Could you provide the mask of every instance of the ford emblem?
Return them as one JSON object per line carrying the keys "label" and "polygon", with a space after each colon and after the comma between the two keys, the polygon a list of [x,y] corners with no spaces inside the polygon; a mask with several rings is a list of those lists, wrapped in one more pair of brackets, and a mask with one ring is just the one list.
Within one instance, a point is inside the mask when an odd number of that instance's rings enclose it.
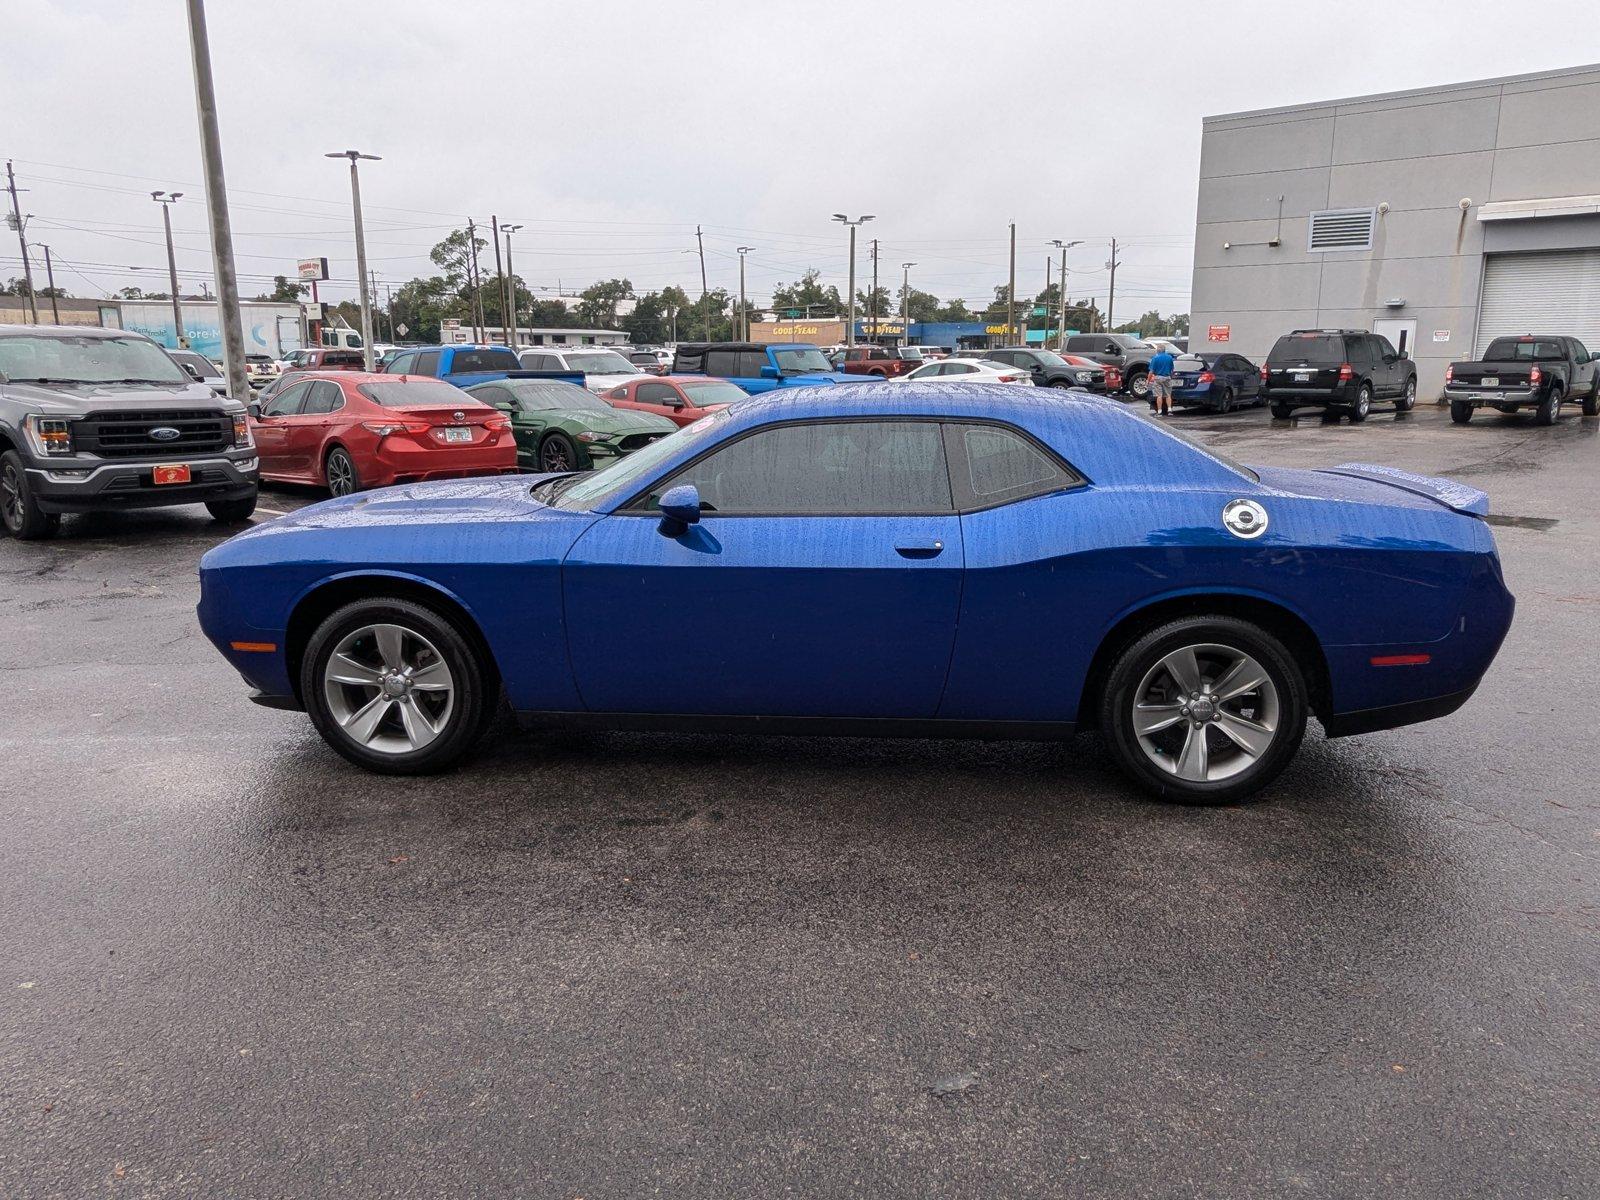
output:
{"label": "ford emblem", "polygon": [[168,442],[176,440],[181,436],[180,430],[172,427],[155,427],[148,432],[151,439],[163,442]]}

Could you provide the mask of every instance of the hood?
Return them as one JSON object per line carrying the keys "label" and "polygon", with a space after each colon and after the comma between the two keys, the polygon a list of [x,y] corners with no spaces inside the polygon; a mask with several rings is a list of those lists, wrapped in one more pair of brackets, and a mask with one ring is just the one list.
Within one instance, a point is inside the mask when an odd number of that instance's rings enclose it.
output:
{"label": "hood", "polygon": [[860,384],[864,382],[863,376],[837,372],[816,372],[800,375],[785,376],[781,382],[782,386],[807,386],[840,383]]}
{"label": "hood", "polygon": [[245,539],[304,529],[362,528],[389,525],[415,525],[497,520],[510,516],[523,516],[544,508],[531,498],[531,488],[547,476],[515,475],[436,481],[386,488],[340,497],[307,506],[238,535]]}
{"label": "hood", "polygon": [[[215,410],[219,397],[208,384],[195,382],[178,384],[104,384],[46,385],[19,383],[0,383],[0,388],[9,400],[26,406],[42,414],[76,415],[105,407],[178,409],[193,408]],[[227,401],[228,407],[243,412],[243,406]]]}

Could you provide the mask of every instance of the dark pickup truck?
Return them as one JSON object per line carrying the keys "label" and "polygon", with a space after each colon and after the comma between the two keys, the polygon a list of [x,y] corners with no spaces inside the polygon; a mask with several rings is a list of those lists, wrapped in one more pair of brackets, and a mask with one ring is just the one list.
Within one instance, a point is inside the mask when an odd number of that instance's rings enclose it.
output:
{"label": "dark pickup truck", "polygon": [[1554,425],[1566,400],[1580,400],[1584,416],[1600,416],[1600,353],[1591,354],[1577,338],[1558,335],[1526,335],[1494,338],[1480,360],[1453,363],[1447,368],[1444,391],[1454,423],[1466,424],[1478,407],[1491,407],[1503,413],[1514,413],[1524,408],[1533,408],[1537,424]]}
{"label": "dark pickup truck", "polygon": [[242,522],[252,515],[258,498],[258,457],[243,404],[220,395],[191,375],[150,339],[135,333],[94,327],[0,326],[0,522],[11,536],[24,540],[49,536],[59,527],[61,514],[203,503],[217,521]]}

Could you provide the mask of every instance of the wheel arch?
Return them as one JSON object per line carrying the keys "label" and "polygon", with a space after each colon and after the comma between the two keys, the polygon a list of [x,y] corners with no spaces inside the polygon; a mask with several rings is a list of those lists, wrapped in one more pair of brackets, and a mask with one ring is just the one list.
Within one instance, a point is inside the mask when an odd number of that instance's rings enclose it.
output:
{"label": "wheel arch", "polygon": [[9,430],[0,426],[0,454],[18,449],[18,443],[13,439]]}
{"label": "wheel arch", "polygon": [[501,683],[497,661],[479,622],[467,604],[451,592],[433,582],[405,573],[364,571],[332,577],[319,582],[296,599],[291,608],[284,639],[286,667],[297,700],[304,701],[300,693],[300,675],[305,650],[317,626],[333,612],[351,602],[364,599],[395,598],[410,600],[453,622],[478,653],[496,690]]}
{"label": "wheel arch", "polygon": [[1279,601],[1250,593],[1220,592],[1197,592],[1168,596],[1145,603],[1119,617],[1102,638],[1087,670],[1077,709],[1079,728],[1089,728],[1097,722],[1100,700],[1113,664],[1124,649],[1150,630],[1177,618],[1208,615],[1235,617],[1256,624],[1279,639],[1305,671],[1311,708],[1320,720],[1327,711],[1331,692],[1328,665],[1318,637],[1304,617]]}

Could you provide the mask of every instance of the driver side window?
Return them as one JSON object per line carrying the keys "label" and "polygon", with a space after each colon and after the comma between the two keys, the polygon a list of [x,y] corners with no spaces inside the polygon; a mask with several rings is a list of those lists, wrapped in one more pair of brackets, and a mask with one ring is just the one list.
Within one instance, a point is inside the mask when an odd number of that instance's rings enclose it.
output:
{"label": "driver side window", "polygon": [[759,515],[877,515],[951,513],[952,501],[940,424],[930,421],[853,421],[803,423],[765,428],[722,447],[655,487],[646,507],[655,508],[661,494],[675,485],[695,484],[705,512],[728,516]]}
{"label": "driver side window", "polygon": [[274,398],[262,412],[263,417],[280,417],[299,414],[310,392],[312,384],[307,381],[290,387]]}

